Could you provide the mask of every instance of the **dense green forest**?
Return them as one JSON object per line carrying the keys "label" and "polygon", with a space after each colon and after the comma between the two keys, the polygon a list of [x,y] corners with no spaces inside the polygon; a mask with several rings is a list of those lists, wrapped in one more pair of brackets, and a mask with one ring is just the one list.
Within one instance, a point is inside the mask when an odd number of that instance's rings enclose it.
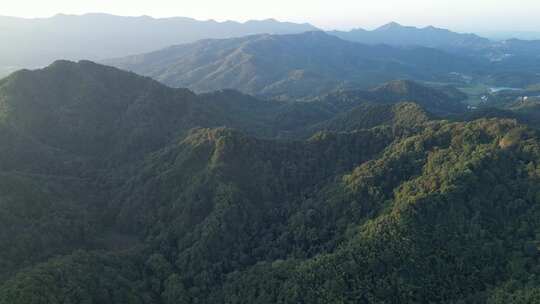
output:
{"label": "dense green forest", "polygon": [[0,81],[0,304],[83,303],[135,303],[139,304],[208,303],[535,303],[540,302],[540,137],[536,130],[505,113],[497,115],[464,112],[460,94],[448,87],[430,88],[404,81],[394,82],[369,91],[340,91],[303,102],[261,100],[229,90],[197,95],[185,89],[171,89],[145,77],[85,61],[77,63],[60,61],[39,71],[20,71]]}

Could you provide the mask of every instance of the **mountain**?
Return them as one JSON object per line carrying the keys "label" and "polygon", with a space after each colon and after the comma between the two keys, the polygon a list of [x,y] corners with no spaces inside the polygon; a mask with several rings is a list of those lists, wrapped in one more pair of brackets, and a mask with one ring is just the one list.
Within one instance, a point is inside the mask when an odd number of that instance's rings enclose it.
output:
{"label": "mountain", "polygon": [[84,59],[95,60],[141,53],[160,49],[174,44],[185,43],[207,38],[225,38],[266,33],[278,34],[299,33],[317,29],[311,25],[280,22],[272,19],[257,21],[250,21],[243,23],[233,22],[199,21],[194,19],[181,17],[156,19],[148,16],[134,17],[126,17],[103,14],[65,15],[60,14],[49,18],[26,19],[11,17],[0,17],[0,38],[3,46],[0,50],[0,73],[6,73],[15,69],[45,66],[58,59],[80,60]]}
{"label": "mountain", "polygon": [[421,28],[410,26],[403,26],[394,22],[392,22],[370,31],[362,29],[355,29],[347,32],[343,31],[332,31],[328,33],[346,40],[354,41],[369,44],[385,44],[397,46],[422,46],[448,50],[471,49],[482,49],[490,46],[492,42],[488,39],[479,36],[474,34],[465,34],[453,32],[446,29],[437,28],[432,26]]}
{"label": "mountain", "polygon": [[540,40],[523,40],[512,38],[501,40],[492,40],[473,34],[452,32],[452,31],[431,26],[420,28],[409,26],[403,26],[395,22],[391,22],[374,30],[370,31],[362,29],[355,29],[347,32],[343,31],[332,31],[328,33],[346,40],[374,45],[379,44],[383,44],[395,46],[421,46],[434,48],[465,56],[485,58],[496,64],[506,63],[506,67],[515,67],[515,63],[526,58],[532,59],[537,58]]}
{"label": "mountain", "polygon": [[[150,152],[158,150],[177,138],[187,136],[192,128],[228,126],[259,134],[265,130],[249,116],[242,120],[221,105],[219,95],[200,97],[185,89],[170,89],[151,79],[86,61],[78,62],[58,61],[46,68],[34,71],[22,70],[0,81],[0,173],[2,181],[0,188],[0,246],[10,250],[0,250],[0,281],[21,269],[46,260],[56,255],[68,254],[75,249],[123,248],[137,242],[136,238],[116,231],[108,221],[106,205],[113,195],[113,189],[131,172],[130,168],[145,158]],[[236,94],[236,98],[244,105],[250,102],[259,103],[262,111],[265,107],[264,102]],[[0,299],[6,299],[2,292]]]}
{"label": "mountain", "polygon": [[87,61],[76,63],[65,61],[58,61],[46,68],[35,71],[21,70],[2,80],[0,100],[4,114],[2,124],[44,145],[69,153],[93,157],[110,157],[116,154],[123,155],[128,151],[150,151],[195,126],[220,126],[228,120],[226,112],[220,117],[214,117],[218,110],[212,111],[211,107],[220,107],[219,103],[214,103],[207,98],[200,98],[187,89],[171,89],[153,80],[110,67],[100,65]]}
{"label": "mountain", "polygon": [[[62,167],[60,159],[67,157],[72,158],[73,164],[98,159],[117,160],[129,157],[135,159],[166,144],[175,138],[184,136],[195,127],[211,128],[225,126],[241,130],[251,135],[265,138],[291,136],[292,132],[307,128],[346,112],[366,102],[385,104],[394,104],[405,101],[415,102],[432,113],[454,114],[462,111],[464,106],[460,103],[464,96],[450,94],[450,88],[431,88],[409,81],[394,81],[367,91],[342,91],[322,96],[306,102],[282,101],[265,101],[231,90],[224,90],[197,95],[186,89],[169,88],[152,79],[88,61],[73,62],[58,61],[45,68],[33,71],[21,70],[0,81],[0,124],[3,140],[15,142],[4,146],[3,151],[11,155],[8,161],[0,161],[0,168],[12,168],[16,165],[32,168],[36,156],[49,157],[50,168]],[[20,148],[26,153],[15,153]]]}
{"label": "mountain", "polygon": [[[460,122],[436,119],[419,104],[400,101],[406,96],[426,99],[420,101],[427,106],[429,97],[457,98],[450,88],[426,88],[404,81],[393,82],[367,92],[378,99],[368,102],[353,98],[330,99],[326,96],[303,102],[261,100],[228,89],[199,95],[187,90],[169,88],[149,78],[90,62],[58,61],[44,69],[18,71],[0,82],[0,304],[69,303],[136,304],[205,303],[537,303],[540,286],[537,267],[540,257],[540,134],[514,120],[497,118]],[[278,139],[289,124],[284,123],[312,121],[313,133],[308,138]]]}
{"label": "mountain", "polygon": [[260,35],[220,40],[204,40],[194,43],[175,46],[151,53],[104,61],[104,63],[151,77],[173,87],[187,87],[197,92],[203,92],[226,88],[236,89],[245,93],[271,97],[297,98],[315,96],[342,87],[370,86],[398,78],[407,78],[421,80],[434,80],[447,79],[450,73],[456,71],[471,71],[476,65],[472,62],[431,48],[397,48],[383,45],[371,46],[346,41],[319,31],[299,34],[285,35]]}
{"label": "mountain", "polygon": [[[221,91],[197,96],[188,90],[168,88],[153,80],[113,68],[86,61],[77,62],[58,61],[46,68],[34,71],[22,70],[0,81],[0,173],[2,180],[0,187],[0,246],[10,250],[0,250],[0,282],[22,269],[46,260],[56,255],[65,255],[75,249],[122,249],[139,243],[138,237],[124,231],[119,222],[110,218],[119,207],[112,205],[131,183],[125,179],[146,167],[145,158],[162,149],[166,151],[170,145],[185,145],[189,147],[202,131],[191,131],[195,128],[232,127],[260,137],[278,136],[283,130],[303,128],[302,113],[297,113],[292,105],[280,102],[266,102],[232,91]],[[195,162],[203,151],[195,149],[189,159]],[[309,120],[313,125],[331,116],[318,116]],[[281,120],[284,115],[291,119]]]}
{"label": "mountain", "polygon": [[386,83],[368,90],[341,90],[316,98],[319,100],[324,100],[330,103],[337,104],[358,103],[362,101],[366,101],[386,104],[393,103],[412,101],[420,105],[425,109],[434,114],[446,115],[465,112],[465,106],[462,102],[468,97],[465,94],[454,88],[450,87],[428,87],[409,80],[398,80]]}
{"label": "mountain", "polygon": [[71,153],[96,157],[122,157],[126,151],[137,150],[150,151],[176,137],[184,135],[190,128],[228,126],[258,137],[271,137],[290,136],[300,130],[329,119],[342,112],[346,112],[367,101],[388,104],[410,101],[417,102],[433,113],[452,114],[463,110],[462,95],[455,97],[447,93],[448,88],[431,88],[409,81],[394,81],[367,91],[343,91],[322,96],[306,102],[282,101],[266,101],[232,90],[223,90],[197,95],[186,89],[175,89],[167,87],[152,79],[88,61],[73,62],[58,61],[46,68],[34,71],[22,70],[0,81],[2,92],[0,100],[4,104],[3,108],[11,114],[4,119],[5,124],[17,132],[50,147]]}
{"label": "mountain", "polygon": [[540,48],[540,40],[520,40],[515,38],[503,40],[490,40],[474,34],[468,34],[458,33],[430,26],[423,28],[402,25],[392,22],[371,31],[356,29],[348,32],[340,31],[332,31],[328,33],[343,39],[351,41],[373,45],[385,44],[386,45],[406,47],[419,46],[434,48],[462,57],[468,58],[480,65],[474,74],[460,71],[455,71],[470,77],[476,83],[482,83],[493,86],[512,87],[524,88],[540,81],[538,73],[540,66],[540,61],[538,56]]}

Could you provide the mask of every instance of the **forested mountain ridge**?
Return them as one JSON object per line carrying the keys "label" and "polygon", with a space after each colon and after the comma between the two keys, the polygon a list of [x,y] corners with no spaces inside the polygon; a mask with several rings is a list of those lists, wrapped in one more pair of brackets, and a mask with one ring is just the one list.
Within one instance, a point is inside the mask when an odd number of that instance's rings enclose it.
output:
{"label": "forested mountain ridge", "polygon": [[[438,120],[421,106],[453,106],[456,96],[450,89],[437,90],[397,81],[363,95],[374,99],[322,97],[308,102],[264,101],[229,90],[197,95],[185,89],[172,89],[148,78],[86,61],[77,63],[60,61],[43,70],[19,72],[0,81],[0,176],[0,300],[1,304],[36,303],[337,303],[425,302],[442,303],[533,303],[538,300],[540,173],[540,134],[510,119],[480,119],[465,123]],[[401,102],[415,95],[419,103]],[[429,104],[430,95],[440,98]]]}
{"label": "forested mountain ridge", "polygon": [[396,133],[400,133],[406,134],[421,127],[423,123],[429,121],[433,116],[416,103],[403,102],[395,104],[385,104],[383,105],[371,103],[363,103],[355,107],[348,111],[338,114],[331,119],[324,121],[309,128],[303,132],[313,134],[316,130],[320,130],[340,132],[367,129],[377,126],[389,126],[393,127]]}
{"label": "forested mountain ridge", "polygon": [[0,81],[3,124],[27,138],[57,150],[94,157],[120,155],[127,150],[151,151],[194,127],[215,127],[226,126],[239,129],[256,136],[271,137],[305,128],[332,118],[337,114],[348,111],[365,102],[393,104],[405,101],[416,102],[432,112],[450,114],[462,111],[464,107],[460,102],[463,97],[446,88],[431,88],[409,81],[394,81],[367,91],[340,91],[316,98],[307,102],[275,101],[265,101],[231,90],[223,90],[205,94],[197,95],[186,89],[171,89],[151,79],[87,61],[78,62],[58,61],[44,69],[33,71],[22,70]]}
{"label": "forested mountain ridge", "polygon": [[[125,178],[148,154],[190,134],[190,128],[231,126],[250,134],[262,137],[281,137],[308,136],[312,132],[303,129],[331,118],[338,113],[345,112],[360,103],[352,103],[343,109],[328,103],[289,103],[264,101],[232,91],[221,91],[197,96],[186,89],[170,89],[151,79],[86,61],[78,62],[58,61],[44,69],[33,71],[20,71],[0,81],[0,139],[2,143],[0,162],[3,184],[1,191],[3,206],[3,243],[12,250],[2,252],[3,277],[21,267],[60,253],[69,252],[70,248],[100,248],[118,233],[109,218],[102,214],[107,212],[105,207]],[[384,114],[381,119],[364,125],[370,127],[386,121]],[[49,230],[49,235],[39,237],[41,229]],[[33,208],[32,215],[24,214]]]}
{"label": "forested mountain ridge", "polygon": [[283,35],[258,35],[232,39],[214,40],[203,40],[195,43],[175,46],[151,53],[103,61],[107,64],[152,77],[172,87],[187,87],[198,92],[203,92],[229,88],[240,90],[245,93],[270,97],[287,97],[291,98],[312,97],[340,88],[368,87],[396,79],[439,80],[448,78],[449,73],[457,71],[472,71],[478,64],[434,49],[420,47],[414,48],[399,48],[381,45],[371,46],[346,41],[320,31],[299,34]]}
{"label": "forested mountain ridge", "polygon": [[[532,219],[538,185],[528,174],[535,174],[527,158],[538,149],[535,138],[511,122],[493,120],[462,124],[435,124],[421,133],[389,146],[382,155],[353,169],[345,164],[342,171],[315,169],[319,173],[345,174],[342,179],[330,179],[323,188],[310,186],[313,176],[302,170],[312,168],[308,152],[301,152],[296,160],[294,147],[283,150],[287,159],[269,149],[269,145],[226,130],[202,130],[190,135],[178,148],[169,148],[159,153],[145,166],[149,172],[135,178],[124,193],[137,199],[119,199],[129,203],[120,209],[119,226],[151,236],[147,241],[153,253],[143,265],[137,266],[139,253],[122,257],[126,262],[115,261],[115,256],[80,252],[20,274],[5,284],[2,291],[14,304],[22,289],[28,298],[39,295],[42,287],[50,297],[84,298],[103,303],[119,300],[136,303],[182,300],[189,304],[196,298],[211,303],[217,301],[247,303],[295,303],[300,300],[325,304],[334,299],[375,302],[386,299],[443,301],[463,298],[473,301],[504,301],[514,289],[505,286],[506,279],[535,285],[527,276],[504,266],[506,261],[522,266],[524,272],[537,258]],[[106,267],[108,279],[91,270]],[[112,287],[116,289],[114,296],[97,292]],[[78,292],[65,293],[64,286],[78,286]],[[37,285],[31,281],[44,276],[52,279]],[[483,182],[476,174],[498,176]],[[490,290],[486,282],[500,284],[498,290]],[[516,179],[517,183],[505,184],[507,174]],[[367,147],[365,135],[358,141],[359,147]],[[478,193],[479,183],[486,183],[486,192]],[[525,221],[532,226],[515,234]],[[308,182],[306,186],[286,182],[288,178],[296,182]],[[66,273],[65,266],[84,271]],[[295,164],[301,170],[281,171]],[[350,141],[338,140],[339,146],[346,147]],[[490,168],[484,174],[475,165]],[[327,279],[345,284],[327,285]],[[427,262],[439,258],[435,268]],[[120,283],[128,278],[138,283]],[[525,144],[513,141],[518,135]],[[473,275],[478,267],[482,271],[479,276]],[[517,296],[531,296],[518,290]],[[331,147],[336,147],[335,139],[331,139]],[[453,260],[464,259],[464,265]],[[325,135],[314,140],[327,140]],[[475,148],[478,140],[485,143]],[[234,269],[246,269],[239,272],[230,272]],[[318,146],[313,151],[325,151]],[[520,178],[514,174],[527,174]]]}
{"label": "forested mountain ridge", "polygon": [[367,101],[384,104],[402,102],[413,102],[417,103],[432,113],[446,115],[465,112],[466,107],[463,102],[467,96],[455,88],[449,87],[430,87],[424,86],[409,80],[398,80],[391,81],[368,90],[339,90],[316,98],[316,100],[323,100],[330,103],[339,104],[357,103],[361,101]]}

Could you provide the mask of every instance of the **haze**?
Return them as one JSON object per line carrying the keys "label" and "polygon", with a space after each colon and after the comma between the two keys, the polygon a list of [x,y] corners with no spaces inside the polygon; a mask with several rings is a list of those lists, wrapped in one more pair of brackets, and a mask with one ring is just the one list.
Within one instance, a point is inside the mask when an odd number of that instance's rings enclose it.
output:
{"label": "haze", "polygon": [[475,1],[465,0],[444,1],[424,0],[389,0],[367,1],[335,0],[331,2],[318,0],[300,0],[294,1],[286,0],[262,1],[242,0],[219,1],[207,0],[190,1],[182,0],[156,0],[152,1],[132,0],[90,0],[86,1],[56,0],[42,1],[28,0],[10,1],[3,5],[0,15],[32,18],[39,17],[48,17],[58,13],[73,14],[82,14],[92,12],[99,12],[130,16],[148,15],[155,17],[185,16],[199,19],[232,20],[243,21],[251,19],[275,18],[283,21],[308,22],[324,29],[346,29],[358,27],[372,28],[390,21],[396,21],[403,24],[419,26],[433,25],[460,31],[536,31],[540,26],[540,20],[535,16],[540,9],[540,0],[520,0],[519,2],[503,0],[479,0]]}

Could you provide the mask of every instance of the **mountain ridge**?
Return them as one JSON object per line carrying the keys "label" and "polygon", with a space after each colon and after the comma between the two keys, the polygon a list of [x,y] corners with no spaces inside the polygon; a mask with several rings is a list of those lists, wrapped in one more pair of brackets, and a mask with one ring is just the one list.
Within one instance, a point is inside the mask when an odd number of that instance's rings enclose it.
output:
{"label": "mountain ridge", "polygon": [[226,88],[233,88],[249,94],[274,97],[297,98],[313,96],[341,87],[367,87],[395,79],[434,80],[448,77],[450,73],[456,70],[472,70],[476,64],[465,59],[434,49],[421,47],[415,48],[398,48],[384,45],[372,46],[347,41],[320,31],[299,34],[281,35],[258,35],[232,39],[204,40],[194,43],[175,46],[151,53],[103,61],[104,63],[152,77],[174,87],[187,87],[199,92],[211,91]]}
{"label": "mountain ridge", "polygon": [[538,77],[535,73],[540,67],[537,55],[540,49],[540,40],[521,40],[513,38],[502,40],[491,40],[475,34],[454,32],[447,29],[438,28],[431,26],[420,28],[412,26],[405,26],[395,23],[391,23],[371,31],[361,29],[348,31],[334,31],[328,32],[346,40],[375,45],[382,44],[405,47],[420,46],[434,48],[460,56],[469,58],[486,64],[483,71],[477,76],[480,82],[488,83],[498,86],[504,86],[504,78],[514,79],[521,86],[525,87],[538,81]]}
{"label": "mountain ridge", "polygon": [[476,49],[488,47],[492,42],[488,39],[475,34],[471,34],[457,33],[446,29],[429,26],[424,27],[406,26],[400,24],[396,22],[390,22],[373,30],[355,29],[348,32],[344,31],[330,31],[329,33],[337,36],[343,39],[370,44],[387,44],[397,46],[411,46],[415,45],[450,50],[454,49],[457,50],[461,48]]}
{"label": "mountain ridge", "polygon": [[[219,22],[211,20],[203,21],[185,17],[155,18],[146,16],[126,17],[100,13],[80,15],[57,15],[46,18],[32,18],[0,17],[0,26],[3,30],[0,34],[4,46],[0,51],[0,72],[6,68],[6,73],[16,68],[33,68],[45,66],[58,59],[75,60],[96,60],[147,52],[180,43],[185,43],[207,38],[226,38],[261,33],[298,33],[318,28],[306,23],[302,24],[272,20],[253,20],[242,23],[230,21]],[[38,42],[28,37],[43,37]],[[61,44],[63,48],[56,48]]]}

